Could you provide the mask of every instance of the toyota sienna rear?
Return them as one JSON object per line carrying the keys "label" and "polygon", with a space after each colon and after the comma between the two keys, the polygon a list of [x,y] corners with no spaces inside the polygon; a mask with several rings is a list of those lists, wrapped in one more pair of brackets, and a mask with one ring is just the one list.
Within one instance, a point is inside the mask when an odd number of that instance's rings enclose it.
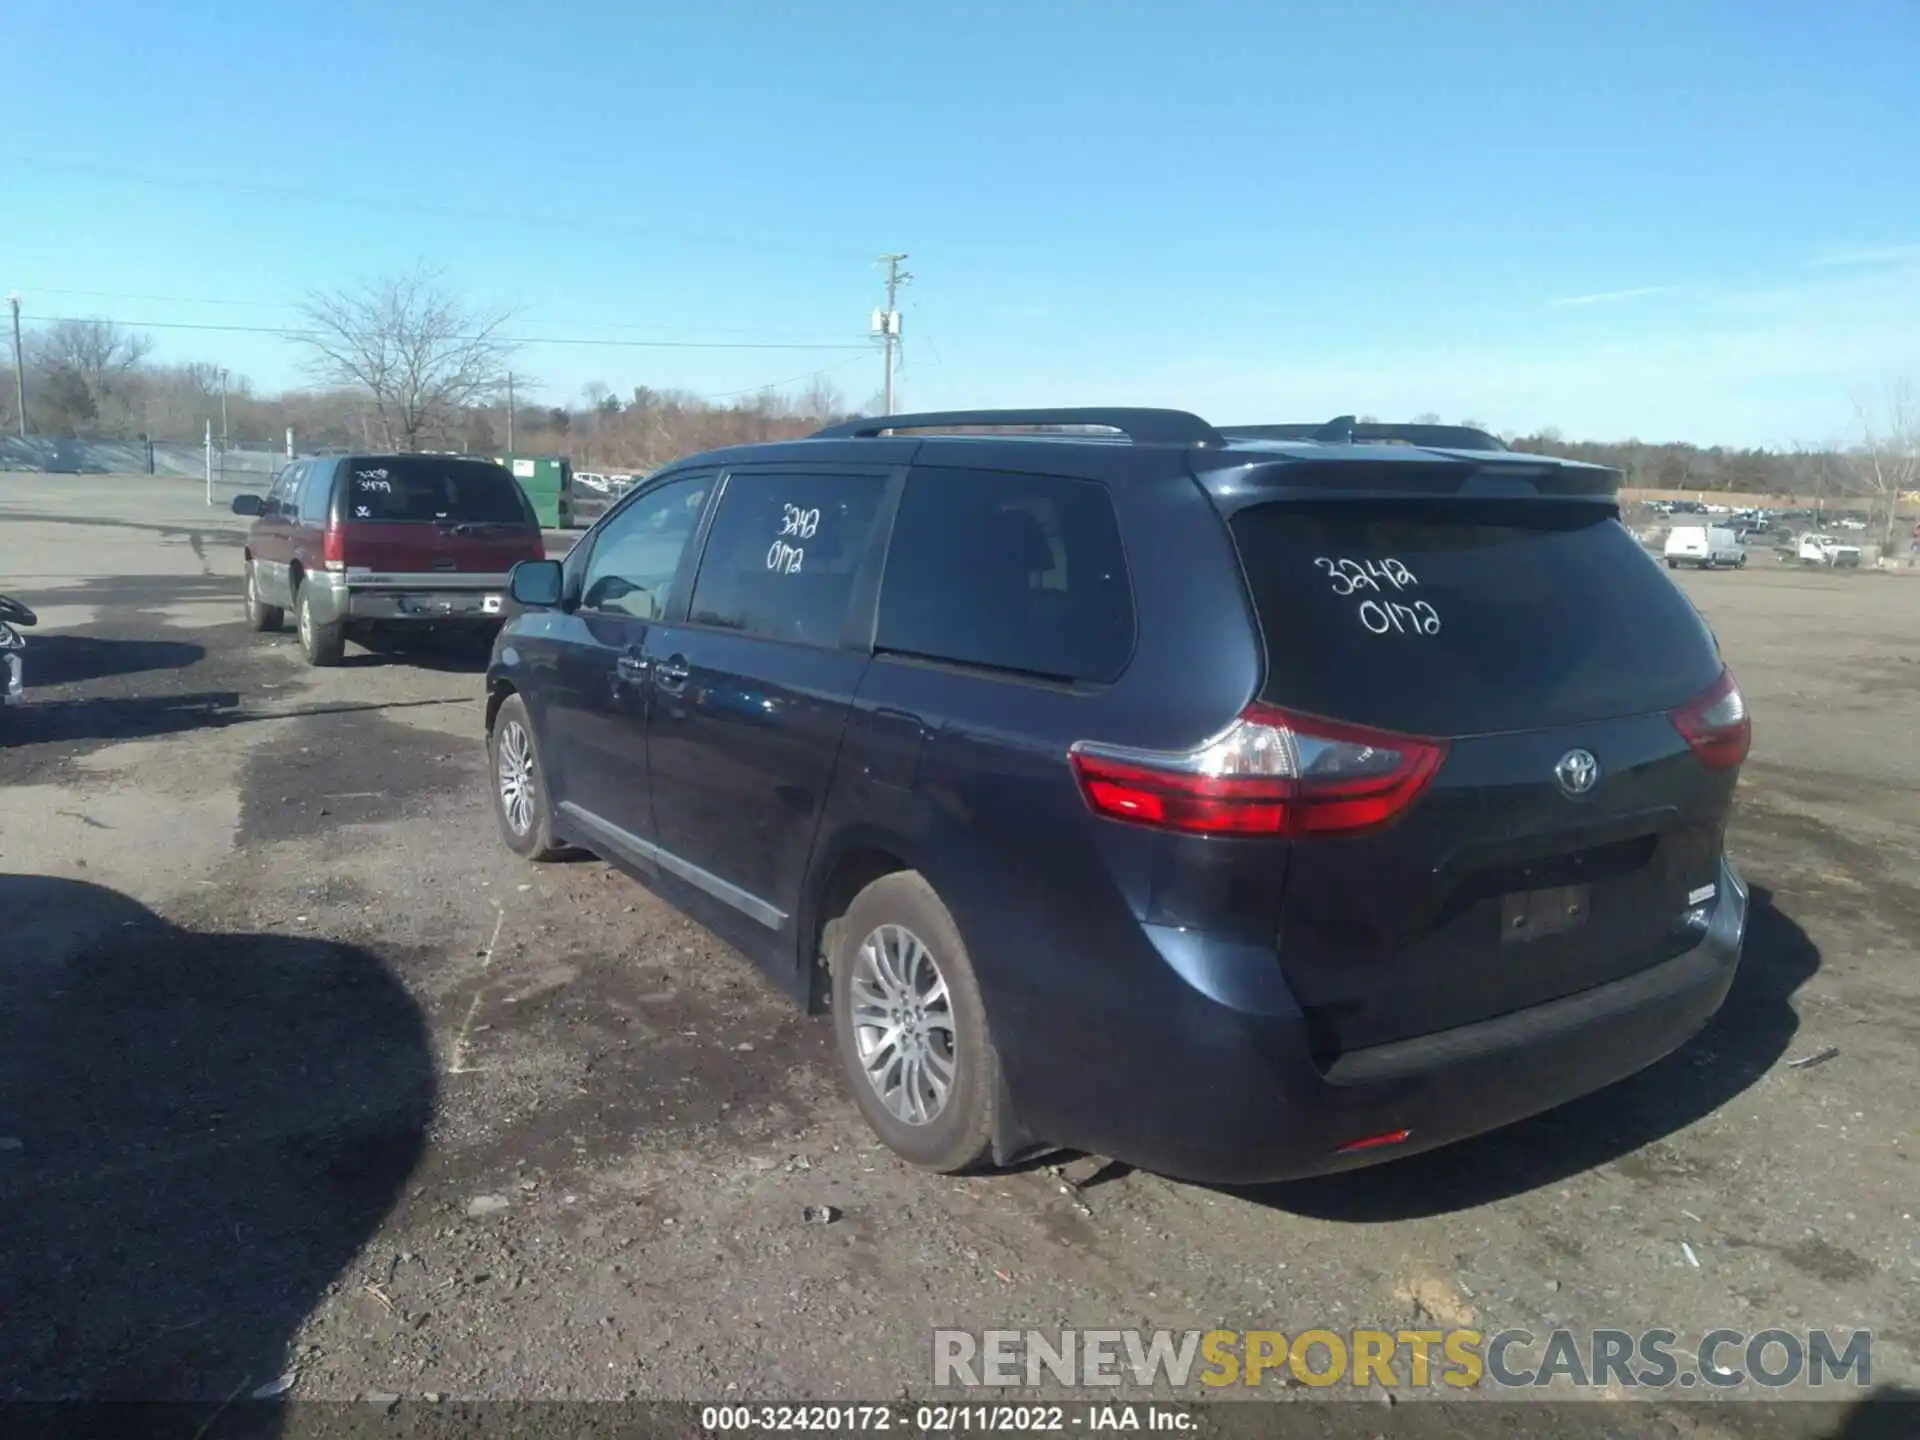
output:
{"label": "toyota sienna rear", "polygon": [[[1751,735],[1744,701],[1703,620],[1618,520],[1615,471],[1508,452],[1489,436],[1445,427],[1214,427],[1177,411],[1062,411],[894,417],[681,461],[621,502],[567,562],[516,571],[514,597],[533,608],[503,632],[489,680],[498,813],[510,845],[535,859],[581,844],[620,864],[732,940],[799,998],[830,998],[847,1084],[875,1132],[906,1159],[944,1171],[1064,1145],[1200,1180],[1249,1181],[1316,1173],[1412,1152],[1524,1117],[1627,1076],[1683,1044],[1721,1005],[1741,953],[1747,891],[1722,854],[1729,806]],[[1057,427],[1046,437],[904,432],[1008,425]]]}

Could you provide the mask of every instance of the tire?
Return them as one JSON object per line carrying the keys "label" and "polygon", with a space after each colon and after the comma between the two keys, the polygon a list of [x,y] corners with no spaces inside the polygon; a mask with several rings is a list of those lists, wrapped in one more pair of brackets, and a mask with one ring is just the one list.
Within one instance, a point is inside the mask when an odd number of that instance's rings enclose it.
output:
{"label": "tire", "polygon": [[344,656],[346,626],[343,619],[323,624],[314,619],[311,610],[309,586],[302,581],[294,596],[297,627],[302,651],[309,664],[318,667],[339,665]]}
{"label": "tire", "polygon": [[248,628],[255,632],[278,632],[284,627],[284,610],[280,607],[266,604],[259,595],[256,563],[250,559],[246,562],[246,592],[245,605]]}
{"label": "tire", "polygon": [[1679,567],[1679,561],[1672,559],[1667,559],[1667,568],[1671,571],[1677,571]]}
{"label": "tire", "polygon": [[[1000,1073],[977,980],[956,923],[931,886],[915,871],[885,874],[862,890],[834,924],[828,954],[836,1044],[848,1086],[865,1120],[888,1149],[914,1166],[953,1175],[983,1167],[989,1161]],[[857,1024],[856,1008],[884,1021],[889,1003],[910,1006],[923,1016],[917,1072],[898,1045],[874,1044],[879,1026]],[[937,1106],[931,1103],[931,1086],[913,1083],[911,1077],[935,1075],[944,1062],[951,1079]],[[946,1003],[922,1007],[915,1001],[934,989],[934,982],[944,982]],[[890,993],[875,976],[898,975],[904,968],[911,983]],[[890,1083],[890,1100],[868,1073],[870,1062]],[[862,1059],[862,1041],[871,1047],[871,1059]],[[925,1118],[910,1118],[917,1107]]]}
{"label": "tire", "polygon": [[[488,739],[489,772],[492,807],[508,848],[526,860],[541,862],[562,858],[568,851],[554,840],[548,796],[550,791],[533,724],[522,700],[517,694],[506,697],[497,712]],[[509,797],[508,770],[512,770],[524,787],[525,812],[516,812]],[[517,753],[518,744],[524,743],[524,754]]]}

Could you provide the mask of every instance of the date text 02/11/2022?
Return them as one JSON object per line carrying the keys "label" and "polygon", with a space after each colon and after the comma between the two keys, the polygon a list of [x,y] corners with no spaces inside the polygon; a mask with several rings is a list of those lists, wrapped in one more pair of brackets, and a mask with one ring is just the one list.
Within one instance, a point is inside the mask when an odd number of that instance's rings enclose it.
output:
{"label": "date text 02/11/2022", "polygon": [[1198,1428],[1198,1418],[1189,1406],[1099,1402],[1085,1405],[923,1404],[914,1406],[839,1404],[724,1405],[701,1407],[700,1428],[707,1434],[894,1432],[928,1435],[980,1433],[1052,1433],[1120,1431],[1190,1432]]}

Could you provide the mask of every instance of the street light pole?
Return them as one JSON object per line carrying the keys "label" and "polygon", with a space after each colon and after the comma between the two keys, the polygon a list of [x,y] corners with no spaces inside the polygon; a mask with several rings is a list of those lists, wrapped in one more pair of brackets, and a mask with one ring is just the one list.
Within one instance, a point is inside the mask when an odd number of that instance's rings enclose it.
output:
{"label": "street light pole", "polygon": [[223,454],[228,448],[228,418],[227,395],[228,371],[223,367],[220,372],[221,394],[221,415],[222,421],[221,446]]}

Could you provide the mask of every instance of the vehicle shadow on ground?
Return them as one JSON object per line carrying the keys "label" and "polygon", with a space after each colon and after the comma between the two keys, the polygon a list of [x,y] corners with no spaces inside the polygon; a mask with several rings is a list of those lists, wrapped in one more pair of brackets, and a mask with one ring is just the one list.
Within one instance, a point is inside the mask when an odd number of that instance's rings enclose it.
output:
{"label": "vehicle shadow on ground", "polygon": [[23,657],[24,682],[34,687],[79,683],[160,670],[178,670],[197,664],[206,654],[206,648],[198,643],[151,639],[115,639],[64,633],[30,635]]}
{"label": "vehicle shadow on ground", "polygon": [[1909,1440],[1920,1432],[1920,1391],[1897,1385],[1881,1385],[1863,1399],[1848,1407],[1838,1427],[1828,1432],[1832,1440]]}
{"label": "vehicle shadow on ground", "polygon": [[238,691],[209,691],[173,695],[33,701],[29,690],[29,703],[0,713],[0,748],[41,744],[136,740],[181,733],[185,731],[318,716],[467,704],[467,698],[450,698],[360,703],[323,704],[268,711],[243,710]]}
{"label": "vehicle shadow on ground", "polygon": [[0,873],[0,1234],[0,1400],[48,1399],[241,1401],[298,1367],[288,1345],[311,1308],[374,1234],[421,1155],[436,1100],[427,1026],[405,989],[373,953],[311,938],[185,931],[109,888],[43,877]]}
{"label": "vehicle shadow on ground", "polygon": [[350,651],[340,663],[342,668],[393,665],[403,665],[444,673],[479,674],[486,670],[491,657],[492,637],[421,635],[417,636],[369,634],[358,638],[359,652]]}
{"label": "vehicle shadow on ground", "polygon": [[1291,1213],[1335,1221],[1369,1223],[1445,1214],[1528,1192],[1628,1155],[1706,1116],[1757,1082],[1786,1052],[1799,1025],[1789,997],[1820,968],[1820,952],[1797,922],[1778,908],[1770,891],[1754,886],[1741,966],[1718,1016],[1692,1041],[1645,1071],[1589,1096],[1488,1134],[1379,1166],[1285,1184],[1239,1188],[1232,1192]]}

